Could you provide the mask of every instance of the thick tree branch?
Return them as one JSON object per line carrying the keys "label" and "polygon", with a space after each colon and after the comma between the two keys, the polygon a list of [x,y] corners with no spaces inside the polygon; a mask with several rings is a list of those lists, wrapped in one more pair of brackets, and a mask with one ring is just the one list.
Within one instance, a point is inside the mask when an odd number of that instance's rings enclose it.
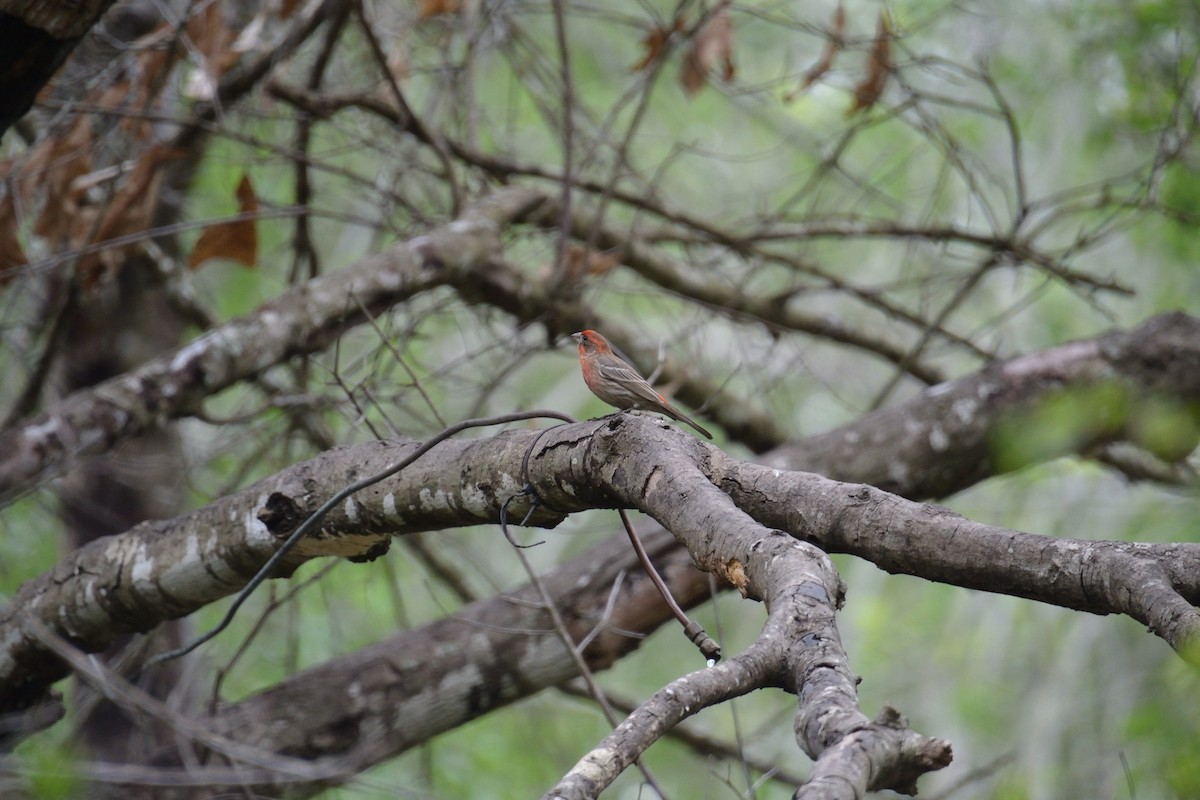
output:
{"label": "thick tree branch", "polygon": [[[765,524],[777,526],[818,544],[826,551],[853,553],[891,572],[916,575],[937,582],[1017,596],[1099,614],[1123,613],[1139,621],[1187,658],[1197,658],[1200,630],[1196,574],[1200,576],[1200,543],[1153,544],[1053,538],[980,524],[940,507],[912,502],[869,486],[838,483],[814,474],[786,472],[729,459],[726,465],[714,464],[714,473],[725,472],[718,482],[742,508]],[[777,502],[782,497],[806,498],[794,504]]]}
{"label": "thick tree branch", "polygon": [[913,499],[948,496],[997,473],[997,434],[1005,424],[1018,437],[1039,404],[1071,391],[1106,385],[1120,390],[1108,407],[1079,405],[1072,414],[1078,435],[1042,445],[1035,453],[1041,461],[1068,454],[1088,454],[1110,441],[1129,440],[1142,444],[1139,424],[1148,401],[1169,398],[1192,410],[1193,428],[1181,426],[1170,445],[1174,458],[1187,454],[1195,445],[1194,437],[1200,421],[1200,318],[1177,313],[1156,316],[1134,330],[1112,332],[996,363],[963,378],[927,389],[910,400],[868,415],[833,431],[790,441],[764,456],[764,463],[782,468],[817,472],[844,481],[865,483]]}
{"label": "thick tree branch", "polygon": [[[994,548],[967,565],[935,560],[929,577],[1103,613],[1126,612],[1146,622],[1180,648],[1195,634],[1195,610],[1185,608],[1177,592],[1195,597],[1198,549],[1184,545],[1117,545],[1060,541],[984,526],[865,487],[738,462],[656,419],[626,414],[546,431],[528,462],[530,480],[539,497],[562,512],[614,505],[638,505],[667,521],[692,546],[694,559],[748,593],[759,597],[792,585],[800,598],[831,593],[806,590],[828,582],[784,579],[772,571],[797,546],[790,538],[762,530],[776,529],[861,554],[888,570],[918,573],[913,559],[925,537],[944,560],[978,545]],[[278,540],[254,517],[269,503],[274,521],[297,520],[344,484],[414,445],[376,443],[338,449],[177,521],[147,524],[68,556],[52,574],[28,583],[0,618],[0,664],[7,708],[37,699],[62,669],[20,625],[21,614],[34,613],[44,624],[88,650],[100,647],[121,630],[142,630],[235,591],[272,552]],[[391,481],[363,492],[297,553],[297,558],[368,553],[392,533],[495,519],[506,496],[519,488],[523,458],[537,433],[515,432],[494,439],[444,443]],[[862,722],[855,707],[843,723],[807,736],[806,747],[825,747],[856,730]],[[802,691],[822,674],[791,666],[782,681]],[[707,591],[703,583],[685,581],[678,588],[695,600]],[[574,670],[565,651],[539,669]],[[475,699],[458,714],[481,714],[492,702]],[[853,686],[837,668],[842,693],[850,698]],[[1015,548],[1007,560],[993,550],[1002,543]],[[666,612],[656,603],[649,603],[655,621]],[[1155,570],[1152,584],[1140,579],[1147,568]],[[534,681],[527,692],[548,685]]]}
{"label": "thick tree branch", "polygon": [[686,719],[713,705],[741,696],[770,684],[775,679],[772,671],[780,667],[761,638],[744,652],[713,667],[682,676],[661,689],[634,711],[593,749],[588,753],[544,796],[544,800],[583,800],[596,797],[653,744]]}
{"label": "thick tree branch", "polygon": [[[332,760],[365,770],[462,724],[577,675],[574,658],[566,651],[533,587],[529,585],[467,606],[450,616],[302,672],[264,692],[226,708],[209,720],[213,730],[267,749],[313,760]],[[641,571],[627,542],[614,538],[556,569],[544,582],[576,643],[592,637],[583,654],[591,670],[606,669],[640,645],[641,637],[672,618],[651,582]],[[707,582],[690,580],[697,571],[667,533],[660,531],[644,540],[653,560],[681,604],[690,607],[710,597]],[[314,784],[294,796],[314,795],[321,787]],[[280,786],[259,786],[266,793],[277,792]],[[617,582],[621,587],[614,603],[610,597]]]}
{"label": "thick tree branch", "polygon": [[[121,535],[100,539],[69,554],[49,573],[24,584],[0,614],[0,711],[37,703],[51,682],[65,675],[63,667],[21,622],[29,614],[88,652],[103,650],[120,633],[148,631],[164,620],[178,618],[242,588],[293,529],[338,489],[404,458],[417,443],[371,443],[335,449],[180,518],[144,523]],[[393,534],[497,521],[504,501],[521,490],[519,482],[525,452],[536,433],[518,436],[443,443],[399,474],[356,494],[339,511],[329,514],[315,534],[301,541],[282,569],[285,576],[306,560],[321,556],[363,557],[381,554]],[[535,524],[553,526],[562,516],[542,510],[530,520]],[[509,507],[514,515],[526,513],[522,500]]]}
{"label": "thick tree branch", "polygon": [[343,270],[313,280],[279,296],[254,312],[215,328],[189,344],[153,360],[133,372],[75,393],[42,414],[0,435],[0,500],[9,500],[65,468],[78,457],[103,450],[115,442],[156,427],[161,420],[188,415],[201,400],[291,357],[321,350],[346,329],[364,321],[363,308],[370,314],[453,279],[456,273],[486,262],[499,250],[498,227],[522,215],[538,198],[527,192],[512,190],[498,193],[467,211],[459,220],[371,256]]}
{"label": "thick tree branch", "polygon": [[44,0],[1,0],[0,5],[0,136],[29,110],[39,92],[66,59],[83,36],[100,18],[112,4],[114,0],[86,0],[82,2],[56,2]]}
{"label": "thick tree branch", "polygon": [[[912,733],[898,725],[874,727],[858,707],[855,676],[840,642],[833,614],[845,590],[827,556],[817,548],[799,547],[783,533],[744,513],[709,477],[714,460],[721,462],[720,453],[693,439],[684,448],[672,447],[654,430],[638,433],[641,457],[628,458],[630,440],[620,430],[627,418],[620,414],[598,432],[592,451],[599,474],[626,503],[636,505],[674,533],[701,568],[715,574],[749,597],[762,598],[768,609],[767,623],[750,658],[765,662],[747,669],[796,694],[801,701],[796,723],[798,743],[818,763],[830,745],[854,733],[860,741],[852,751],[839,751],[839,759],[852,761],[843,774],[857,776],[832,797],[858,798],[869,789],[911,789],[918,774],[949,763],[949,744],[911,748]],[[643,707],[568,775],[550,796],[594,797],[601,764],[623,768],[659,735],[655,732],[665,721],[649,726],[636,724],[640,715],[658,719],[657,709]],[[736,677],[748,672],[740,663],[725,682],[718,673],[693,678],[699,690],[670,704],[683,719],[692,703],[718,702],[749,690]],[[945,751],[942,758],[921,768],[915,762],[901,763],[902,757],[929,749]],[[803,495],[774,494],[774,501],[786,506],[790,496],[804,506]],[[907,782],[898,786],[884,781],[901,774]]]}
{"label": "thick tree branch", "polygon": [[[1157,318],[1136,331],[1065,346],[1002,364],[971,378],[931,390],[905,407],[911,417],[925,418],[921,432],[890,446],[857,449],[898,453],[889,464],[836,455],[855,452],[854,442],[884,441],[886,430],[903,431],[902,415],[888,410],[864,419],[859,429],[847,428],[815,440],[835,439],[839,447],[798,448],[771,461],[800,462],[804,467],[823,466],[837,476],[858,479],[895,470],[905,479],[898,486],[915,495],[931,494],[964,481],[936,468],[939,442],[945,458],[967,458],[987,473],[987,432],[1004,401],[1015,407],[1031,393],[1055,391],[1067,380],[1091,380],[1114,371],[1143,386],[1175,394],[1196,396],[1197,320],[1180,314]],[[198,539],[191,531],[225,530],[229,519],[252,519],[245,492],[215,504],[222,510],[210,524],[203,510],[181,521],[146,524],[100,549],[79,551],[63,561],[53,574],[24,587],[20,603],[42,594],[47,608],[63,607],[63,634],[100,647],[119,631],[142,630],[236,590],[273,547],[269,539],[231,545],[218,539]],[[1196,600],[1195,582],[1175,559],[1190,555],[1186,545],[1133,546],[1089,542],[1087,552],[1113,567],[1129,569],[1151,557],[1155,570],[1167,570],[1164,605],[1147,605],[1148,598],[1123,603],[1110,591],[1083,583],[1084,594],[1065,592],[1063,582],[1040,583],[1012,573],[1024,562],[989,558],[966,564],[944,561],[956,548],[932,548],[919,564],[906,547],[888,547],[885,537],[847,543],[827,532],[815,535],[828,549],[855,552],[887,569],[1024,596],[1097,613],[1129,613],[1144,622],[1178,648],[1190,637],[1192,615],[1174,596],[1181,592],[1188,603]],[[41,663],[28,638],[8,630],[0,657],[1,669],[15,687]],[[166,585],[183,584],[164,597],[156,584],[139,583],[149,564],[174,564]],[[77,590],[83,585],[110,593],[119,584],[128,592],[147,591],[145,595],[110,594],[110,611],[96,613],[95,595]],[[1046,539],[1030,536],[1023,553],[1033,560],[1045,554]],[[960,423],[953,437],[942,440],[936,432]],[[981,395],[989,401],[986,415],[974,414]],[[202,587],[189,587],[190,576],[201,573]],[[449,519],[427,527],[465,523],[460,519]],[[152,541],[157,557],[140,549]],[[367,540],[375,544],[381,535],[378,528]],[[171,537],[161,535],[167,528],[177,532]]]}

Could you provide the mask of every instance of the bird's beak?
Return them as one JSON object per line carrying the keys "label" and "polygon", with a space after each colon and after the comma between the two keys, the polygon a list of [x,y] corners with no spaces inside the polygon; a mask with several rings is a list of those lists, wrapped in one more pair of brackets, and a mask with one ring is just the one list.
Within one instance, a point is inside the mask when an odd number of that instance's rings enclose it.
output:
{"label": "bird's beak", "polygon": [[582,343],[582,336],[583,336],[582,332],[577,332],[570,335],[577,343]]}

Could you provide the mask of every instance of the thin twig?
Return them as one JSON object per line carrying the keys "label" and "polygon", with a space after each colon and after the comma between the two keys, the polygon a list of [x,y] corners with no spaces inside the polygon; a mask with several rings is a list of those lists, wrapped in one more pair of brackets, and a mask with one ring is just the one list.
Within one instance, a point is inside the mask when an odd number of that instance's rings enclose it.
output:
{"label": "thin twig", "polygon": [[685,633],[710,662],[710,666],[720,660],[721,654],[720,646],[709,636],[699,624],[689,619],[685,612],[681,609],[650,559],[634,529],[624,509],[618,509],[624,528],[643,567],[675,618],[684,628]]}
{"label": "thin twig", "polygon": [[562,84],[563,144],[563,179],[561,185],[561,200],[560,221],[556,249],[555,268],[560,280],[565,277],[567,268],[567,251],[570,229],[572,190],[574,167],[574,99],[563,0],[552,0],[556,41],[559,52],[560,68],[560,79]]}
{"label": "thin twig", "polygon": [[[618,724],[618,717],[582,655],[582,647],[576,645],[549,591],[526,557],[523,548],[514,546],[514,551],[540,597],[545,611],[550,615],[554,628],[573,660],[592,697],[600,707],[608,723],[615,729]],[[656,779],[639,756],[634,762],[646,781],[662,799],[667,796]],[[649,571],[653,578],[656,574],[650,566]]]}
{"label": "thin twig", "polygon": [[445,172],[445,182],[451,192],[451,216],[457,217],[462,209],[463,201],[461,190],[456,180],[452,162],[444,139],[424,124],[408,103],[393,72],[389,67],[386,55],[367,17],[361,0],[354,0],[354,8],[371,51],[385,79],[386,84],[397,106],[408,119],[413,133],[432,147]]}

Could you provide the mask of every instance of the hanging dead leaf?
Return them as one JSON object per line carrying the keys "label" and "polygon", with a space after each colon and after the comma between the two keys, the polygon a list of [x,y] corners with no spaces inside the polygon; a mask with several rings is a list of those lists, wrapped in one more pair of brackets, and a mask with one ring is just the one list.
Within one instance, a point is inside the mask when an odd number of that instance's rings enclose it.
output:
{"label": "hanging dead leaf", "polygon": [[[75,221],[80,209],[80,192],[73,187],[77,179],[92,171],[93,131],[90,116],[81,113],[64,133],[46,140],[37,147],[22,171],[26,179],[21,182],[24,189],[43,188],[44,202],[34,230],[36,235],[57,241],[67,237],[70,231],[75,228]],[[23,194],[24,199],[29,200],[31,196]]]}
{"label": "hanging dead leaf", "polygon": [[442,15],[455,14],[460,10],[461,4],[461,0],[421,0],[418,20],[424,20],[436,16]]}
{"label": "hanging dead leaf", "polygon": [[[164,145],[156,145],[145,152],[134,167],[123,185],[115,192],[94,229],[88,214],[82,214],[71,236],[71,246],[81,247],[92,242],[102,243],[147,230],[151,225],[162,180],[162,165],[170,159],[179,157],[179,152]],[[130,245],[108,248],[82,256],[77,267],[85,287],[93,286],[107,275],[116,274],[138,245]]]}
{"label": "hanging dead leaf", "polygon": [[19,267],[28,262],[20,243],[18,232],[19,222],[13,195],[10,189],[0,201],[0,286],[8,285],[16,276]]}
{"label": "hanging dead leaf", "polygon": [[197,54],[200,62],[198,69],[191,73],[186,90],[189,96],[204,100],[210,99],[215,95],[216,87],[222,76],[237,63],[241,53],[233,46],[239,34],[228,25],[218,0],[212,0],[198,13],[190,17],[186,26],[186,33],[192,44],[191,51]]}
{"label": "hanging dead leaf", "polygon": [[613,249],[601,251],[587,248],[581,244],[570,243],[566,248],[561,269],[556,271],[552,263],[543,264],[538,273],[538,280],[545,282],[560,281],[562,287],[571,287],[580,283],[584,278],[605,275],[621,262],[621,254],[619,250]]}
{"label": "hanging dead leaf", "polygon": [[682,14],[675,17],[669,27],[655,26],[642,40],[645,51],[644,57],[629,69],[634,72],[642,71],[658,60],[661,56],[668,40],[672,35],[682,32],[686,24],[687,14]]}
{"label": "hanging dead leaf", "polygon": [[[172,82],[159,79],[170,72],[187,50],[172,44],[178,36],[178,32],[174,26],[165,22],[139,38],[129,48],[136,54],[131,79],[122,81],[124,92],[115,97],[101,96],[90,102],[107,107],[143,110],[151,109],[164,90],[169,91],[173,86]],[[147,142],[151,139],[155,124],[152,114],[136,113],[125,115],[119,123],[123,132],[134,140]]]}
{"label": "hanging dead leaf", "polygon": [[615,250],[598,251],[575,244],[571,244],[567,247],[565,255],[565,270],[570,280],[576,280],[582,277],[603,275],[611,271],[622,260],[619,252]]}
{"label": "hanging dead leaf", "polygon": [[883,92],[893,67],[891,59],[891,34],[885,14],[881,12],[879,17],[877,33],[867,64],[867,73],[863,80],[854,88],[854,103],[846,115],[851,115],[861,110],[869,110],[878,100]]}
{"label": "hanging dead leaf", "polygon": [[[250,269],[255,268],[257,261],[257,226],[254,217],[212,225],[206,228],[198,240],[189,260],[189,268],[196,269],[205,261],[215,258],[229,259]],[[253,215],[259,207],[256,195],[248,175],[244,174],[236,190],[240,214]]]}
{"label": "hanging dead leaf", "polygon": [[719,60],[722,64],[722,73],[724,80],[729,81],[733,79],[735,72],[733,57],[733,21],[728,9],[728,3],[724,1],[696,34],[691,47],[685,59],[681,73],[681,83],[686,94],[691,97],[706,85],[709,73]]}
{"label": "hanging dead leaf", "polygon": [[835,56],[845,45],[844,36],[846,21],[846,14],[843,6],[840,2],[835,11],[829,28],[826,34],[826,41],[823,49],[817,61],[804,73],[800,86],[794,91],[788,94],[785,99],[790,101],[828,73],[832,66]]}

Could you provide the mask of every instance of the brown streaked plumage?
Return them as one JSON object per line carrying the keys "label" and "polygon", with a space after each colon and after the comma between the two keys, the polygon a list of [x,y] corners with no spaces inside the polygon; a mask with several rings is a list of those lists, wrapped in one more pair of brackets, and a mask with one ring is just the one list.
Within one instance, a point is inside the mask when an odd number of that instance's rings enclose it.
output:
{"label": "brown streaked plumage", "polygon": [[579,357],[585,382],[593,394],[608,404],[621,409],[644,409],[658,412],[689,425],[707,438],[712,439],[711,433],[674,407],[645,380],[634,367],[614,353],[606,339],[596,331],[585,330],[571,335],[578,343]]}

